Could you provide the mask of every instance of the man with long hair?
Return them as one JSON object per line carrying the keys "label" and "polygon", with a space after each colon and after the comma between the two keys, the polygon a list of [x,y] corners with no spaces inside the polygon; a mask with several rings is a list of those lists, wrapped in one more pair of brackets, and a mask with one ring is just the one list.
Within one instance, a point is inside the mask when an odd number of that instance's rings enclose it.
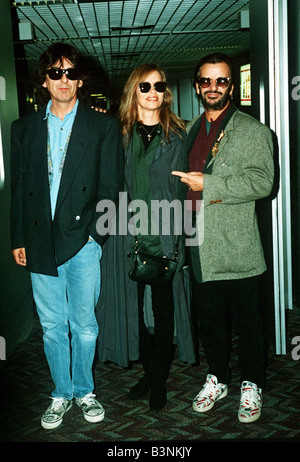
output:
{"label": "man with long hair", "polygon": [[96,211],[97,203],[103,199],[118,202],[118,194],[123,185],[123,154],[120,129],[118,121],[84,106],[78,99],[77,93],[84,84],[85,74],[82,57],[76,49],[65,43],[56,43],[48,48],[41,57],[38,70],[39,82],[48,96],[47,106],[35,113],[22,118],[12,124],[11,153],[11,181],[12,193],[11,216],[11,238],[12,252],[16,263],[27,268],[30,273],[37,312],[42,326],[45,351],[55,388],[51,395],[52,403],[42,416],[41,423],[44,428],[52,429],[60,425],[74,398],[88,421],[97,422],[104,418],[104,408],[95,398],[92,367],[98,330],[95,311],[100,289],[100,260],[105,236],[100,236],[95,229],[100,214]]}

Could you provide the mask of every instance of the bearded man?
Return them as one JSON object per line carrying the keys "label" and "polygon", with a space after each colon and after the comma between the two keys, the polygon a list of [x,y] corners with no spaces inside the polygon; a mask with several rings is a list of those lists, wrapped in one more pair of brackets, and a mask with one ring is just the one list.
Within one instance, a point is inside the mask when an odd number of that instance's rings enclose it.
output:
{"label": "bearded man", "polygon": [[262,400],[262,390],[265,380],[263,343],[259,301],[260,278],[266,267],[255,210],[255,201],[271,194],[274,178],[273,146],[271,131],[254,118],[238,110],[231,101],[234,89],[231,62],[227,56],[218,53],[202,58],[196,69],[195,86],[204,108],[204,113],[189,124],[185,150],[189,163],[189,173],[174,171],[189,188],[187,199],[193,211],[195,227],[199,237],[198,244],[188,248],[193,284],[193,297],[198,313],[201,339],[208,364],[206,383],[193,401],[193,409],[197,412],[209,411],[218,399],[227,396],[230,379],[229,356],[231,334],[229,326],[233,325],[238,339],[238,349],[241,372],[241,397],[238,415],[239,422],[248,423],[256,420],[261,416]]}

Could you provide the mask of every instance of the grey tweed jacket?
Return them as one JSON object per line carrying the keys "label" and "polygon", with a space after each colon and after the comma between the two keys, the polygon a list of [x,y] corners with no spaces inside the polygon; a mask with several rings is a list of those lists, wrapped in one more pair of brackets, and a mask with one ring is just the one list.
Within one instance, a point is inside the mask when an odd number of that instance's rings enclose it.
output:
{"label": "grey tweed jacket", "polygon": [[[255,201],[270,195],[273,186],[274,176],[273,144],[271,131],[264,125],[252,117],[236,109],[225,128],[223,137],[220,142],[216,156],[211,158],[204,171],[204,182],[201,208],[197,216],[198,245],[192,248],[192,255],[200,257],[200,265],[195,266],[195,276],[199,282],[245,278],[261,274],[266,270],[266,266],[257,221],[255,209]],[[187,143],[190,147],[198,131],[195,126],[200,125],[200,117],[189,132]]]}

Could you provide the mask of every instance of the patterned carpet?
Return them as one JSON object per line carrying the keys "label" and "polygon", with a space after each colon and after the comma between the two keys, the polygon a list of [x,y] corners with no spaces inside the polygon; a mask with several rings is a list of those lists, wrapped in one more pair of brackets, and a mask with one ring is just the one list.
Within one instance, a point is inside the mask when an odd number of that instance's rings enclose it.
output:
{"label": "patterned carpet", "polygon": [[[95,364],[95,379],[97,396],[106,409],[106,419],[100,423],[92,424],[84,420],[78,407],[75,404],[65,417],[62,425],[54,430],[43,430],[40,425],[41,414],[51,402],[48,398],[52,389],[52,385],[41,339],[41,330],[37,321],[29,339],[18,346],[12,357],[1,371],[1,411],[0,442],[103,442],[106,453],[111,450],[124,450],[122,448],[145,444],[150,446],[167,444],[168,448],[190,447],[201,442],[248,442],[300,442],[300,360],[296,361],[292,357],[291,339],[300,335],[300,311],[294,310],[289,313],[287,332],[287,355],[278,357],[274,352],[270,352],[266,389],[264,393],[263,413],[261,419],[251,424],[240,424],[237,419],[237,412],[240,394],[239,387],[239,371],[234,347],[231,361],[232,373],[232,380],[227,398],[215,404],[215,408],[205,414],[198,414],[192,411],[191,400],[201,387],[206,375],[206,362],[200,349],[200,365],[188,366],[178,361],[176,355],[172,366],[168,383],[168,404],[162,412],[154,414],[149,411],[147,398],[134,402],[128,400],[126,396],[129,389],[140,377],[141,367],[139,363],[135,363],[130,369],[123,369],[114,364]],[[150,455],[149,451],[144,450],[145,455]]]}

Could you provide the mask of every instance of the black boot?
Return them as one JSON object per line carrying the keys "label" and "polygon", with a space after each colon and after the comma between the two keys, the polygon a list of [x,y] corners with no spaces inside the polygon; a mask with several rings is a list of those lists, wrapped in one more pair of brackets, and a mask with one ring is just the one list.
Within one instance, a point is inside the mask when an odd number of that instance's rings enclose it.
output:
{"label": "black boot", "polygon": [[[175,350],[175,346],[171,344],[171,347],[164,346],[164,348],[159,347],[160,350],[156,349],[156,354],[153,360],[153,371],[152,378],[151,391],[149,401],[149,407],[152,412],[159,412],[164,408],[167,403],[167,392],[166,385],[171,365],[174,355]],[[162,351],[166,352],[168,354],[161,354]],[[157,352],[160,351],[160,354]]]}
{"label": "black boot", "polygon": [[151,387],[151,380],[149,375],[145,374],[139,381],[138,383],[131,388],[128,394],[128,398],[132,400],[135,400],[140,398],[146,395],[150,389]]}
{"label": "black boot", "polygon": [[144,314],[143,309],[145,284],[139,283],[138,286],[138,303],[139,325],[139,342],[140,360],[144,370],[144,376],[140,379],[138,383],[131,388],[128,394],[128,399],[135,400],[141,398],[147,394],[151,387],[152,368],[153,354],[153,335],[150,334],[144,322]]}
{"label": "black boot", "polygon": [[158,412],[162,410],[165,406],[167,403],[167,395],[166,386],[164,385],[158,385],[158,384],[152,386],[149,401],[149,405],[150,411],[154,412]]}

